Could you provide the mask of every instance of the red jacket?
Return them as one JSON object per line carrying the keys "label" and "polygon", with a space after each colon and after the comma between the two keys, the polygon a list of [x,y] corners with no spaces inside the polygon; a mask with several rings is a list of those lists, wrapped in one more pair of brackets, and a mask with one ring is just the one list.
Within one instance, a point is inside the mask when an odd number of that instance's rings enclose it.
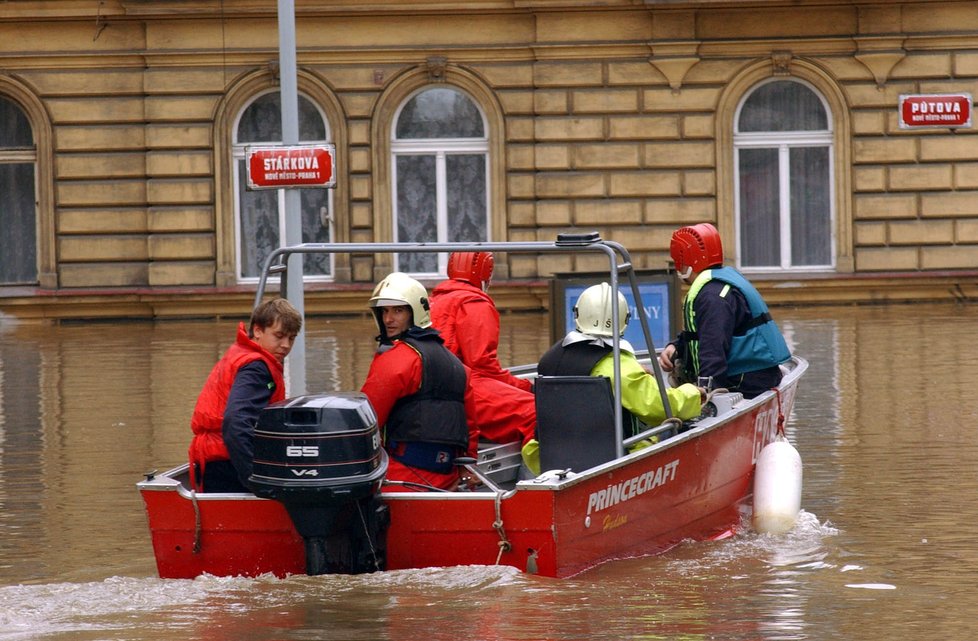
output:
{"label": "red jacket", "polygon": [[534,394],[485,376],[472,375],[470,379],[469,389],[466,400],[466,409],[471,427],[475,427],[482,438],[495,443],[505,443],[513,441],[519,441],[524,444],[535,436],[536,424],[535,398]]}
{"label": "red jacket", "polygon": [[[191,420],[191,427],[194,435],[189,448],[190,470],[192,485],[201,492],[202,475],[207,462],[230,459],[222,435],[222,425],[228,397],[238,371],[244,365],[260,359],[265,363],[274,380],[275,388],[272,393],[271,403],[285,399],[284,365],[248,336],[244,323],[239,323],[235,342],[213,368],[197,400]],[[200,479],[195,475],[200,472]],[[196,471],[195,464],[200,467]]]}
{"label": "red jacket", "polygon": [[528,380],[517,378],[501,367],[497,356],[500,324],[499,314],[491,297],[477,287],[463,281],[449,279],[441,283],[432,290],[430,298],[432,324],[440,333],[448,349],[457,355],[462,362],[472,370],[474,375],[495,379],[528,392],[532,391],[532,383]]}

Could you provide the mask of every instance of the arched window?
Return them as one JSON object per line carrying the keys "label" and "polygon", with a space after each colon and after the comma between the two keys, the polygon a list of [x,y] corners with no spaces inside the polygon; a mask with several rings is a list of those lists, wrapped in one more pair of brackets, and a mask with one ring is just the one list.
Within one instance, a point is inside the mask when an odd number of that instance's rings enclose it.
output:
{"label": "arched window", "polygon": [[38,284],[37,244],[38,238],[36,197],[36,166],[37,154],[33,131],[26,115],[19,105],[0,95],[0,231],[0,285]]}
{"label": "arched window", "polygon": [[754,271],[830,269],[834,267],[834,234],[833,137],[831,114],[824,99],[809,85],[797,80],[773,79],[759,85],[748,94],[737,110],[733,140],[735,157],[736,213],[739,267]]}
{"label": "arched window", "polygon": [[[489,240],[489,145],[484,114],[468,95],[454,88],[440,87],[425,89],[408,98],[395,115],[391,139],[394,239],[399,242],[448,242]],[[418,275],[445,274],[447,256],[432,254],[405,254],[397,256],[395,269]]]}
{"label": "arched window", "polygon": [[[249,145],[262,144],[282,144],[280,92],[274,91],[259,95],[243,110],[234,129],[233,149],[234,169],[236,262],[238,282],[256,282],[269,254],[285,243],[285,190],[247,190],[246,150]],[[300,191],[302,230],[302,242],[330,242],[332,235],[332,190],[304,188]],[[330,143],[330,130],[326,118],[313,102],[301,94],[298,99],[299,115],[299,144]],[[331,256],[307,256],[303,260],[303,272],[305,280],[326,280],[332,277],[333,269]]]}

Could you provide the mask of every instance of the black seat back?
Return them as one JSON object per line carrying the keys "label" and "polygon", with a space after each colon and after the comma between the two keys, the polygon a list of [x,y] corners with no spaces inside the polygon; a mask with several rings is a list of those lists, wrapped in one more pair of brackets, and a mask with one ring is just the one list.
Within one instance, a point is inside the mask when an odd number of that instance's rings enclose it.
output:
{"label": "black seat back", "polygon": [[617,453],[614,420],[615,413],[610,379],[602,376],[538,376],[535,380],[537,423],[537,437],[540,444],[541,470],[568,469],[579,472],[614,459]]}

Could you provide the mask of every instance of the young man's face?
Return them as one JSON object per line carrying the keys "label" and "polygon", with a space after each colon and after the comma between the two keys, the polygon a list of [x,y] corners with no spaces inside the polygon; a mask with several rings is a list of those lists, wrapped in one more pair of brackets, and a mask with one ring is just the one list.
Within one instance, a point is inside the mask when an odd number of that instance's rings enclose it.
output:
{"label": "young man's face", "polygon": [[404,305],[399,306],[388,306],[382,308],[382,320],[388,337],[396,337],[405,332],[410,328],[412,320],[412,312],[410,306]]}
{"label": "young man's face", "polygon": [[289,354],[292,348],[297,334],[291,333],[287,333],[282,330],[282,324],[279,318],[271,327],[263,328],[256,325],[253,328],[253,334],[255,342],[264,349],[274,355],[280,362],[284,362],[285,357]]}

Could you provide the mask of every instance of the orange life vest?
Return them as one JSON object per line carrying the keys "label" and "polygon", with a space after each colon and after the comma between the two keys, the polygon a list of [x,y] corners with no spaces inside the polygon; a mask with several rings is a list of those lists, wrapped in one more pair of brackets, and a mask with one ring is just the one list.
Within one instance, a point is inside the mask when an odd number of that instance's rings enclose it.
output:
{"label": "orange life vest", "polygon": [[236,341],[212,370],[197,400],[191,420],[191,427],[194,435],[189,448],[189,456],[191,485],[198,491],[202,491],[203,472],[207,462],[225,460],[230,458],[222,436],[222,424],[228,397],[238,371],[241,367],[257,360],[262,360],[270,371],[275,385],[270,402],[285,400],[284,367],[273,355],[262,348],[248,336],[244,323],[239,323]]}

